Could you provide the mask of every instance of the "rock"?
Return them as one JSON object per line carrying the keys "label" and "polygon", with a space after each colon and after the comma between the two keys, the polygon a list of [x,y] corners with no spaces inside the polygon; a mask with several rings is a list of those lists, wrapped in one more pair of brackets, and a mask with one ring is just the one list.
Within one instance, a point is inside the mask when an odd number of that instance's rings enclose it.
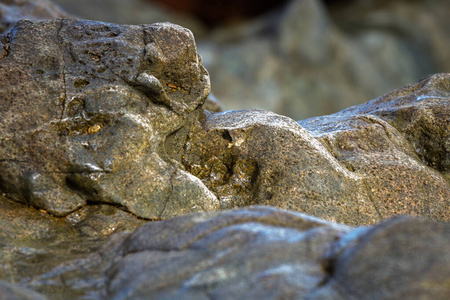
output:
{"label": "rock", "polygon": [[356,230],[340,239],[333,247],[329,259],[330,264],[328,268],[331,272],[330,276],[323,285],[313,292],[307,299],[447,299],[450,295],[450,290],[448,286],[450,275],[449,267],[450,257],[448,250],[450,246],[450,228],[448,223],[440,223],[405,217],[400,217],[381,223],[373,228],[362,230]]}
{"label": "rock", "polygon": [[218,209],[218,200],[197,178],[179,168],[177,164],[167,159],[162,146],[167,136],[178,130],[187,120],[203,118],[202,106],[209,93],[209,78],[197,54],[192,33],[182,27],[166,23],[137,26],[125,26],[73,19],[56,19],[48,21],[19,21],[7,36],[1,36],[4,53],[0,61],[0,80],[3,86],[0,92],[1,103],[0,132],[0,188],[9,198],[43,209],[56,216],[66,216],[90,202],[111,204],[122,207],[140,217],[151,219],[159,219],[189,212]]}
{"label": "rock", "polygon": [[[400,299],[418,296],[425,298],[449,298],[449,225],[441,221],[449,221],[450,145],[449,116],[450,74],[437,74],[368,102],[333,115],[298,121],[263,110],[232,111],[219,113],[206,110],[210,87],[208,74],[203,66],[190,31],[174,24],[122,25],[74,19],[54,19],[49,21],[21,20],[8,33],[0,36],[0,200],[0,293],[9,297],[38,297],[82,299],[170,298],[197,299],[221,298]],[[400,214],[420,216],[425,218],[399,217],[371,227],[352,228],[347,225],[370,225]],[[305,59],[321,60],[321,53],[301,52]]]}
{"label": "rock", "polygon": [[330,116],[314,118],[298,122],[323,144],[342,166],[361,177],[367,192],[366,200],[372,203],[381,219],[397,214],[419,215],[430,218],[448,221],[450,217],[448,209],[450,193],[449,185],[450,137],[449,125],[450,119],[449,101],[450,91],[449,86],[450,78],[449,74],[436,74],[411,85],[380,97],[363,105],[356,106]]}
{"label": "rock", "polygon": [[381,223],[373,227],[352,228],[342,225],[326,222],[301,214],[268,207],[250,207],[236,210],[193,214],[164,221],[148,223],[133,233],[113,235],[102,249],[83,260],[69,262],[33,278],[32,285],[36,290],[44,292],[50,281],[56,293],[63,288],[66,294],[84,298],[88,294],[95,299],[148,299],[150,294],[152,299],[281,299],[403,299],[407,298],[434,299],[447,299],[450,295],[448,285],[450,258],[448,251],[450,236],[449,224],[409,217],[398,217]]}
{"label": "rock", "polygon": [[20,286],[14,285],[6,282],[0,281],[0,291],[1,299],[4,300],[12,300],[16,299],[31,300],[43,300],[47,299],[47,298],[33,291]]}
{"label": "rock", "polygon": [[[0,77],[5,87],[0,92],[3,100],[0,123],[0,188],[8,198],[42,209],[55,216],[65,217],[77,212],[90,215],[89,205],[112,205],[145,219],[165,219],[182,214],[260,204],[294,210],[332,221],[353,225],[371,224],[398,214],[416,215],[439,220],[450,220],[448,209],[450,195],[449,182],[448,109],[449,75],[436,75],[365,104],[333,115],[298,122],[267,111],[255,110],[218,113],[204,112],[202,107],[209,93],[209,78],[196,52],[192,35],[187,29],[167,23],[137,26],[126,26],[73,19],[58,19],[49,21],[21,21],[3,39],[5,55],[0,61]],[[108,229],[100,228],[93,231],[107,236]],[[94,214],[106,212],[103,208],[94,208]]]}
{"label": "rock", "polygon": [[295,122],[291,119],[269,112],[257,110],[235,111],[207,115],[205,124],[192,124],[186,140],[173,155],[173,160],[182,160],[186,170],[200,178],[206,186],[218,196],[224,208],[239,207],[258,204],[269,205],[302,212],[328,220],[354,225],[370,224],[400,214],[416,215],[439,220],[450,220],[449,207],[450,192],[449,181],[449,115],[448,103],[450,75],[438,74],[362,105],[353,107],[336,114]]}

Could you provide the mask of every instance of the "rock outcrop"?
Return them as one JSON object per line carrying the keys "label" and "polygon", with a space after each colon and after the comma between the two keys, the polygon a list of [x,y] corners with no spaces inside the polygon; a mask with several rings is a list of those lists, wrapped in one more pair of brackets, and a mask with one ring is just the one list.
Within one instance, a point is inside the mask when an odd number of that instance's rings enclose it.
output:
{"label": "rock outcrop", "polygon": [[326,219],[352,225],[371,224],[398,214],[417,215],[440,220],[449,220],[448,206],[450,197],[449,180],[449,74],[436,75],[367,103],[336,114],[298,122],[267,111],[255,110],[213,113],[204,110],[202,106],[209,94],[209,77],[197,54],[192,34],[184,28],[167,23],[137,26],[111,24],[73,19],[56,19],[48,21],[20,21],[7,35],[1,36],[3,56],[0,60],[1,99],[0,160],[0,189],[10,199],[42,209],[55,216],[71,218],[71,214],[92,204],[110,205],[141,218],[157,220],[188,213],[254,205],[269,205],[298,211]]}
{"label": "rock outcrop", "polygon": [[[449,299],[450,241],[449,213],[450,189],[450,110],[450,74],[437,74],[366,103],[335,114],[297,122],[287,117],[260,110],[235,111],[214,113],[205,109],[210,88],[209,77],[197,52],[192,33],[185,28],[168,23],[133,26],[65,18],[44,21],[22,20],[0,39],[0,296],[28,299],[134,299],[138,298],[227,299],[264,299],[287,298],[324,299],[401,299],[412,298]],[[376,223],[400,214],[423,217],[402,216]],[[349,225],[375,225],[354,228]]]}
{"label": "rock outcrop", "polygon": [[[195,214],[164,221],[148,223],[133,233],[114,234],[101,249],[81,259],[68,261],[53,268],[22,281],[22,285],[47,295],[51,299],[58,299],[60,294],[72,299],[234,299],[240,298],[253,299],[447,299],[450,295],[448,284],[450,265],[450,228],[449,224],[409,217],[398,217],[381,223],[374,227],[362,227],[355,229],[342,225],[327,222],[301,214],[267,207],[252,207],[244,209]],[[16,286],[6,288],[18,290]],[[5,287],[0,283],[0,290]]]}

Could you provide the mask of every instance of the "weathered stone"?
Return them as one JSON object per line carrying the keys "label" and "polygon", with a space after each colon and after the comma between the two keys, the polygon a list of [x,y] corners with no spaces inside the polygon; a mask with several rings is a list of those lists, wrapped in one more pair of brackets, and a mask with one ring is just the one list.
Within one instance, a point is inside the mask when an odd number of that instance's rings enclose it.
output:
{"label": "weathered stone", "polygon": [[25,288],[21,286],[16,285],[1,281],[0,282],[0,296],[2,300],[13,300],[17,299],[28,300],[43,300],[47,299],[47,298],[31,290]]}
{"label": "weathered stone", "polygon": [[21,21],[5,36],[1,36],[5,56],[0,61],[1,98],[0,139],[0,188],[9,198],[41,208],[57,216],[65,216],[90,202],[105,203],[121,206],[139,216],[150,219],[157,219],[190,212],[217,209],[217,198],[197,179],[166,158],[162,145],[167,136],[178,129],[189,119],[203,118],[202,106],[209,93],[209,77],[197,54],[192,34],[189,30],[167,23],[137,26],[125,26],[73,19],[56,19],[48,21]]}
{"label": "weathered stone", "polygon": [[124,233],[112,236],[102,249],[82,260],[68,262],[35,277],[29,284],[43,294],[50,283],[55,293],[63,291],[73,298],[84,298],[89,294],[92,299],[229,299],[401,299],[418,297],[422,299],[447,299],[450,295],[448,287],[450,260],[448,251],[450,239],[450,228],[449,224],[409,217],[398,217],[373,227],[362,227],[354,229],[346,226],[322,221],[302,214],[266,207],[251,207],[243,209],[194,214],[164,221],[148,223],[133,233]]}
{"label": "weathered stone", "polygon": [[438,220],[450,220],[449,207],[450,203],[449,170],[449,115],[448,102],[450,75],[440,74],[425,79],[418,83],[393,92],[363,105],[357,106],[336,114],[298,122],[266,111],[252,110],[208,114],[204,125],[197,121],[186,125],[187,129],[180,131],[183,141],[176,134],[168,138],[168,148],[180,150],[168,152],[175,160],[182,161],[187,171],[200,178],[207,187],[217,195],[223,208],[239,207],[247,205],[261,204],[299,211],[325,219],[354,225],[369,224],[399,214],[417,215]]}
{"label": "weathered stone", "polygon": [[315,291],[306,299],[447,299],[450,295],[449,281],[450,277],[450,254],[448,250],[450,246],[450,228],[449,224],[405,217],[401,217],[384,222],[371,229],[357,229],[335,243],[329,257],[329,263],[330,277]]}
{"label": "weathered stone", "polygon": [[[0,35],[0,191],[0,281],[0,293],[13,297],[41,297],[34,290],[49,298],[114,299],[136,298],[237,299],[309,298],[314,299],[401,299],[417,295],[424,298],[450,298],[448,284],[450,261],[447,253],[450,231],[448,224],[403,217],[372,227],[353,229],[346,225],[370,224],[398,214],[408,214],[448,221],[450,169],[449,121],[450,74],[438,74],[369,102],[334,115],[296,122],[289,118],[259,110],[214,113],[203,110],[209,91],[209,78],[198,57],[192,35],[188,30],[172,24],[126,26],[73,19],[57,19],[48,21],[20,21],[7,35]],[[164,221],[149,222],[192,212],[236,208],[253,204],[271,205],[299,211],[346,224],[334,224],[301,214],[268,207],[253,207],[227,211],[193,214]],[[320,53],[302,52],[307,59],[321,59]]]}
{"label": "weathered stone", "polygon": [[298,122],[323,144],[342,166],[361,177],[367,193],[367,201],[372,203],[381,219],[397,214],[419,215],[430,218],[450,221],[450,179],[449,174],[450,149],[449,145],[450,137],[450,111],[449,107],[450,95],[450,74],[437,74],[426,78],[417,83],[389,93],[365,104],[353,107],[333,115]]}

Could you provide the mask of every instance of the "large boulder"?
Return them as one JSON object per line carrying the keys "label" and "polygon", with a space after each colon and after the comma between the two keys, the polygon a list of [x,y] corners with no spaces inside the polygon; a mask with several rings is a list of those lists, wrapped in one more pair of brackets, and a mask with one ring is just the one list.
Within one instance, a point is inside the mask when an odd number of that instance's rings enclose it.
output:
{"label": "large boulder", "polygon": [[218,209],[218,200],[197,178],[184,171],[167,158],[163,147],[166,137],[180,128],[189,119],[203,118],[202,106],[210,91],[209,77],[197,53],[192,33],[187,29],[168,23],[137,26],[125,26],[73,19],[56,19],[48,21],[19,21],[7,35],[1,36],[0,80],[2,84],[0,95],[0,189],[10,198],[45,210],[56,216],[66,216],[88,203],[106,203],[123,208],[143,218],[158,219],[190,212]]}

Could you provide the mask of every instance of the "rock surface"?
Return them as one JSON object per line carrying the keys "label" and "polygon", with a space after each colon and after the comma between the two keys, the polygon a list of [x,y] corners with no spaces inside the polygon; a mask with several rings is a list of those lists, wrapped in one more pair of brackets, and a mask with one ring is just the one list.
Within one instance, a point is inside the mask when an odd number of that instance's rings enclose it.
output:
{"label": "rock surface", "polygon": [[376,99],[363,105],[353,107],[336,114],[295,122],[288,118],[264,111],[252,110],[209,114],[200,130],[191,129],[186,142],[186,151],[179,153],[187,170],[202,180],[221,200],[222,206],[235,207],[254,204],[261,204],[299,211],[329,220],[355,225],[369,224],[400,214],[416,215],[439,220],[450,220],[450,193],[449,178],[450,144],[449,74],[437,74]]}
{"label": "rock surface", "polygon": [[20,21],[6,36],[1,36],[3,53],[0,60],[1,101],[0,126],[0,189],[10,198],[45,210],[56,216],[66,216],[90,202],[111,204],[122,207],[143,218],[158,219],[189,212],[218,209],[218,200],[197,178],[179,168],[165,156],[162,146],[167,136],[182,126],[190,119],[202,118],[202,106],[209,93],[209,77],[197,54],[192,33],[185,28],[167,23],[137,26],[125,26],[73,19],[56,19],[48,21]]}
{"label": "rock surface", "polygon": [[448,285],[450,265],[450,228],[449,224],[409,217],[398,217],[373,227],[362,227],[355,229],[342,225],[327,222],[301,214],[267,207],[252,207],[243,209],[195,214],[146,224],[133,233],[114,234],[101,249],[81,259],[68,261],[41,273],[30,274],[21,284],[44,294],[50,299],[59,299],[61,295],[73,299],[247,299],[425,299],[447,299],[450,295]]}
{"label": "rock surface", "polygon": [[[249,299],[297,298],[314,299],[402,299],[414,297],[436,299],[449,299],[450,233],[449,221],[450,145],[449,116],[450,74],[437,74],[369,102],[332,115],[297,122],[287,117],[260,110],[212,113],[216,106],[206,106],[209,89],[209,77],[199,58],[191,32],[179,26],[166,23],[139,26],[121,25],[74,19],[55,19],[47,21],[21,21],[0,38],[0,298],[49,299],[133,299],[137,298],[234,299],[243,297]],[[347,226],[372,224],[399,214],[417,215],[425,218],[398,217],[371,227],[352,228]],[[326,219],[322,220],[295,212],[262,206],[241,208],[255,203],[298,211]],[[240,209],[208,212],[228,208]]]}
{"label": "rock surface", "polygon": [[48,21],[21,21],[6,35],[2,36],[3,56],[0,60],[1,99],[0,142],[0,190],[10,199],[42,209],[55,216],[68,218],[74,222],[81,220],[78,214],[90,215],[89,205],[111,205],[145,219],[163,219],[191,212],[233,208],[256,204],[280,207],[351,225],[371,224],[398,214],[417,215],[432,219],[450,220],[448,209],[450,199],[449,176],[449,75],[438,74],[369,102],[333,115],[298,122],[267,111],[254,110],[213,113],[203,110],[202,106],[209,94],[209,76],[201,64],[191,32],[181,27],[167,23],[148,25],[120,25],[73,19],[56,19]]}

